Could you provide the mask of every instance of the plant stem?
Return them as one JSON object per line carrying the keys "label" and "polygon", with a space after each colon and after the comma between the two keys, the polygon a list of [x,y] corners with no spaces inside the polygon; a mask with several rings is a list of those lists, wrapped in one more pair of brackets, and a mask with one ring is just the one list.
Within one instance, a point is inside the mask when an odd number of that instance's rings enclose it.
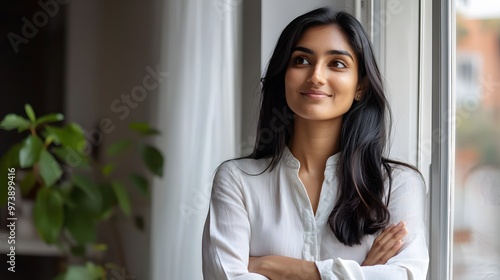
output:
{"label": "plant stem", "polygon": [[32,168],[34,177],[35,177],[35,181],[41,185],[43,185],[43,181],[40,175],[39,168],[40,170],[40,168],[38,163],[35,163]]}
{"label": "plant stem", "polygon": [[126,259],[124,255],[123,247],[122,242],[121,235],[117,228],[115,221],[112,217],[110,220],[110,224],[114,238],[116,249],[118,252],[118,256],[119,262],[121,267],[126,269],[127,268]]}

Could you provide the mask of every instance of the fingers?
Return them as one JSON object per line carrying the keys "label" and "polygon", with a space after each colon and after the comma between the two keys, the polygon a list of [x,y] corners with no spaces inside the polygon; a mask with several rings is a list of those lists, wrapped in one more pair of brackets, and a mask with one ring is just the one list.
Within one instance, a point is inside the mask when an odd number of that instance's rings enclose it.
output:
{"label": "fingers", "polygon": [[382,232],[382,234],[373,242],[377,242],[378,246],[382,246],[392,239],[403,229],[405,229],[405,224],[404,222],[400,222],[396,225],[392,225],[388,228]]}
{"label": "fingers", "polygon": [[392,248],[384,255],[379,259],[379,263],[382,264],[388,263],[387,262],[388,260],[396,255],[402,246],[403,245],[403,241],[401,240],[397,240],[399,241],[396,241]]}
{"label": "fingers", "polygon": [[390,226],[381,233],[374,241],[372,247],[369,252],[367,257],[363,263],[365,265],[385,264],[387,261],[389,259],[397,254],[402,245],[402,239],[407,233],[404,222],[401,222],[396,225],[394,224]]}

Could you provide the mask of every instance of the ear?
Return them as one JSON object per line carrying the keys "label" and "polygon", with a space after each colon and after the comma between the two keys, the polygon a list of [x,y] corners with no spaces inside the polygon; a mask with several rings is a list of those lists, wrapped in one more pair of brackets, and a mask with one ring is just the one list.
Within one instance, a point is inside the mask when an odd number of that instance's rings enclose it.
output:
{"label": "ear", "polygon": [[363,98],[365,90],[367,89],[368,85],[368,80],[366,76],[358,83],[358,86],[356,90],[354,98],[356,101],[360,101]]}

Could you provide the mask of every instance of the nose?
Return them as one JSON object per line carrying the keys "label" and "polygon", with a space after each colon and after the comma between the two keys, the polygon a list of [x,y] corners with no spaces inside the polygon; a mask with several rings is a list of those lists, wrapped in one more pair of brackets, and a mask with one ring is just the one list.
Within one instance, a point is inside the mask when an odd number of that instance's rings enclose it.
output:
{"label": "nose", "polygon": [[319,62],[313,69],[312,67],[312,72],[310,77],[308,80],[309,83],[316,85],[324,85],[325,83],[325,78],[324,67],[321,66]]}

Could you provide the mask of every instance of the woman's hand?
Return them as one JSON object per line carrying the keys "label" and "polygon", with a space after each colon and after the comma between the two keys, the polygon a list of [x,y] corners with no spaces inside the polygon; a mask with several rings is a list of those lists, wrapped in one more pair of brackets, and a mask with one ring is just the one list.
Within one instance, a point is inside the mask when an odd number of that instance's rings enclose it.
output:
{"label": "woman's hand", "polygon": [[366,258],[362,264],[362,266],[369,266],[381,264],[385,264],[389,259],[396,255],[399,250],[403,244],[402,239],[407,233],[404,221],[397,224],[398,225],[393,224],[387,228],[375,239],[371,248]]}
{"label": "woman's hand", "polygon": [[275,279],[312,279],[310,280],[320,279],[319,273],[314,262],[311,262],[303,260],[280,256],[264,256],[260,257],[250,257],[248,267],[249,272],[257,273],[263,275],[272,280]]}

